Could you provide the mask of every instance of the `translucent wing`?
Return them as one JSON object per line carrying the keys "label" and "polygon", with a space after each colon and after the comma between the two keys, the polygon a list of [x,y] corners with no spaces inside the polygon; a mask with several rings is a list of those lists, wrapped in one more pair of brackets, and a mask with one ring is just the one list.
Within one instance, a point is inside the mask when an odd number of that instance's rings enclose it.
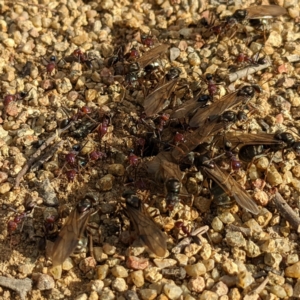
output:
{"label": "translucent wing", "polygon": [[209,117],[215,116],[219,116],[226,110],[234,107],[240,104],[245,100],[245,96],[236,96],[238,95],[238,91],[234,92],[226,95],[219,100],[213,103],[209,106],[204,108],[199,108],[197,112],[195,114],[191,119],[189,123],[190,127],[199,127],[203,126],[206,121],[207,121]]}
{"label": "translucent wing", "polygon": [[224,124],[215,119],[214,121],[206,121],[203,126],[200,127],[193,132],[185,134],[185,141],[176,146],[171,152],[171,153],[173,160],[178,161],[185,157],[188,153],[192,151],[199,145],[203,143],[208,141],[213,135],[215,135],[224,129]]}
{"label": "translucent wing", "polygon": [[67,219],[56,240],[53,246],[52,258],[53,266],[61,265],[65,260],[66,258],[70,256],[76,247],[79,241],[82,236],[85,229],[90,216],[93,210],[89,210],[82,212],[84,213],[79,213],[76,208],[74,208]]}
{"label": "translucent wing", "polygon": [[161,45],[156,46],[158,47],[153,48],[146,52],[143,56],[138,59],[137,60],[138,65],[139,63],[140,68],[144,68],[145,67],[156,60],[169,49],[169,45],[163,44]]}
{"label": "translucent wing", "polygon": [[189,116],[194,111],[204,105],[202,104],[204,103],[198,102],[195,98],[189,100],[184,103],[173,112],[170,117],[176,119],[185,118]]}
{"label": "translucent wing", "polygon": [[268,18],[272,18],[277,17],[281,15],[283,15],[287,13],[287,10],[284,8],[280,6],[274,5],[262,5],[260,6],[250,6],[250,7],[246,9],[247,13],[246,19],[253,19]]}
{"label": "translucent wing", "polygon": [[144,102],[144,106],[145,112],[147,116],[152,116],[158,113],[163,109],[165,105],[165,101],[169,98],[176,84],[177,84],[178,78],[176,78],[162,85],[157,88],[145,98]]}
{"label": "translucent wing", "polygon": [[203,167],[203,172],[207,174],[206,175],[217,183],[229,196],[233,197],[238,204],[242,207],[254,214],[258,214],[259,210],[257,205],[254,201],[248,194],[230,175],[223,172],[215,165],[214,168]]}
{"label": "translucent wing", "polygon": [[227,132],[225,135],[225,139],[232,143],[232,147],[233,147],[245,145],[285,145],[283,144],[285,143],[280,140],[274,138],[274,134],[270,134],[262,132],[260,133],[255,134],[238,132]]}
{"label": "translucent wing", "polygon": [[140,210],[127,204],[126,207],[126,212],[132,223],[138,235],[148,248],[156,255],[160,257],[164,257],[166,253],[167,249],[166,238],[165,234],[164,234],[154,221],[153,221]]}

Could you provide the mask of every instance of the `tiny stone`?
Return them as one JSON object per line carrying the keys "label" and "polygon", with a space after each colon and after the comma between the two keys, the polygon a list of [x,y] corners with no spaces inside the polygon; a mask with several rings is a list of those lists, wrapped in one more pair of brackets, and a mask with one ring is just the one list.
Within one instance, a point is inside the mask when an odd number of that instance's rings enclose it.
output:
{"label": "tiny stone", "polygon": [[285,274],[287,277],[296,278],[300,278],[300,262],[298,262],[290,266],[285,269]]}
{"label": "tiny stone", "polygon": [[295,253],[290,253],[292,254],[288,254],[286,259],[286,263],[289,265],[291,265],[299,261],[299,255]]}
{"label": "tiny stone", "polygon": [[174,300],[179,299],[182,294],[183,291],[182,290],[180,287],[174,284],[168,284],[168,283],[164,285],[163,290],[165,294],[170,300]]}
{"label": "tiny stone", "polygon": [[260,158],[259,158],[256,164],[256,167],[260,170],[266,170],[269,166],[269,161],[267,157],[262,157]]}
{"label": "tiny stone", "polygon": [[74,264],[73,260],[69,257],[67,258],[66,258],[62,265],[62,269],[66,271],[67,271],[71,270],[74,266]]}
{"label": "tiny stone", "polygon": [[157,267],[161,269],[167,268],[173,266],[177,264],[176,260],[172,259],[154,259],[154,262]]}
{"label": "tiny stone", "polygon": [[123,292],[127,290],[128,288],[128,287],[124,279],[122,278],[116,278],[116,279],[112,281],[112,289],[117,291],[118,292]]}
{"label": "tiny stone", "polygon": [[49,290],[55,287],[55,282],[53,278],[50,275],[46,274],[40,274],[37,281],[37,289],[42,290],[40,291]]}
{"label": "tiny stone", "polygon": [[217,217],[216,216],[213,220],[211,225],[214,230],[218,232],[222,231],[224,228],[224,226],[220,219]]}
{"label": "tiny stone", "polygon": [[242,271],[237,274],[238,278],[238,282],[237,285],[242,288],[244,289],[251,285],[254,281],[254,278],[253,278],[251,273],[246,271]]}
{"label": "tiny stone", "polygon": [[80,270],[84,273],[88,273],[91,270],[95,268],[96,264],[96,262],[94,258],[92,257],[88,257],[80,261],[79,266]]}
{"label": "tiny stone", "polygon": [[108,256],[105,252],[104,254],[102,247],[93,247],[93,250],[94,256],[97,262],[102,262],[106,260],[107,260]]}
{"label": "tiny stone", "polygon": [[125,172],[125,169],[123,165],[121,164],[111,164],[113,165],[109,165],[108,169],[108,173],[113,175],[116,176],[123,176]]}
{"label": "tiny stone", "polygon": [[197,277],[189,280],[188,285],[189,290],[192,292],[200,293],[201,292],[205,289],[205,281],[203,277]]}
{"label": "tiny stone", "polygon": [[6,114],[13,117],[17,116],[19,112],[18,108],[16,104],[17,103],[13,101],[9,103],[5,108],[5,110]]}
{"label": "tiny stone", "polygon": [[219,298],[217,294],[213,292],[205,290],[198,299],[201,300],[218,300],[218,298]]}
{"label": "tiny stone", "polygon": [[137,287],[142,287],[144,284],[144,279],[143,272],[142,270],[138,270],[136,271],[135,271],[130,274],[132,281],[135,285]]}
{"label": "tiny stone", "polygon": [[269,289],[270,292],[275,295],[279,298],[281,299],[286,297],[287,296],[286,292],[283,287],[276,285],[275,286],[271,286]]}
{"label": "tiny stone", "polygon": [[238,268],[237,263],[236,265],[233,261],[229,260],[226,260],[222,265],[223,270],[228,274],[233,275],[237,274],[238,272]]}
{"label": "tiny stone", "polygon": [[279,267],[279,265],[282,260],[282,256],[280,254],[276,253],[266,253],[264,256],[264,260],[265,264],[276,269],[280,268]]}
{"label": "tiny stone", "polygon": [[208,272],[214,269],[215,265],[215,263],[214,259],[207,259],[209,260],[204,260],[203,263],[205,265],[207,272]]}
{"label": "tiny stone", "polygon": [[232,246],[233,247],[244,247],[246,245],[246,241],[241,232],[234,231],[230,231],[228,232],[227,233],[225,239],[228,245]]}
{"label": "tiny stone", "polygon": [[282,184],[283,180],[281,174],[277,171],[273,165],[269,167],[269,170],[267,175],[266,180],[271,186],[276,186],[280,184]]}
{"label": "tiny stone", "polygon": [[184,254],[175,254],[174,256],[175,258],[178,262],[179,266],[186,266],[188,263],[188,257]]}
{"label": "tiny stone", "polygon": [[111,269],[111,273],[114,275],[112,276],[124,278],[128,277],[128,273],[126,269],[122,266],[116,266]]}
{"label": "tiny stone", "polygon": [[8,182],[6,182],[0,185],[0,194],[4,194],[8,192],[9,192],[12,187],[12,184]]}
{"label": "tiny stone", "polygon": [[108,274],[109,266],[105,264],[106,265],[102,265],[98,266],[96,270],[97,278],[98,279],[102,280],[106,278],[107,274]]}
{"label": "tiny stone", "polygon": [[114,176],[110,174],[108,174],[104,176],[96,183],[96,185],[100,190],[101,191],[108,191],[112,189],[114,180]]}
{"label": "tiny stone", "polygon": [[294,286],[293,292],[292,296],[298,298],[300,297],[300,280],[299,278]]}
{"label": "tiny stone", "polygon": [[73,88],[73,87],[70,81],[67,77],[62,78],[64,79],[60,79],[56,80],[55,84],[56,84],[57,91],[62,94],[64,94],[70,92]]}
{"label": "tiny stone", "polygon": [[139,270],[143,270],[147,268],[149,265],[149,260],[146,258],[141,258],[133,256],[129,256],[126,262],[127,267],[131,269]]}
{"label": "tiny stone", "polygon": [[271,45],[273,47],[277,47],[281,46],[282,42],[282,38],[281,34],[275,31],[271,31],[268,38],[266,42],[267,45]]}
{"label": "tiny stone", "polygon": [[188,57],[188,62],[189,60],[190,65],[195,66],[201,65],[200,64],[201,62],[199,57],[197,53],[195,52],[191,52],[193,53],[190,53]]}
{"label": "tiny stone", "polygon": [[159,269],[156,267],[147,267],[149,268],[145,269],[144,274],[145,279],[149,282],[152,283],[160,281],[162,278],[162,274],[159,273]]}
{"label": "tiny stone", "polygon": [[124,295],[126,300],[139,300],[139,298],[136,292],[132,290],[127,290],[129,291],[125,291]]}
{"label": "tiny stone", "polygon": [[177,59],[180,55],[180,50],[176,47],[171,47],[170,50],[170,60],[173,61]]}
{"label": "tiny stone", "polygon": [[6,181],[8,177],[7,173],[3,172],[0,172],[0,184]]}
{"label": "tiny stone", "polygon": [[185,269],[188,275],[195,278],[196,277],[203,275],[206,273],[206,269],[203,263],[196,263],[198,264],[189,265],[185,266]]}
{"label": "tiny stone", "polygon": [[195,300],[197,299],[193,297],[189,294],[187,294],[184,296],[184,300]]}
{"label": "tiny stone", "polygon": [[267,225],[271,219],[272,217],[272,213],[265,208],[262,208],[259,213],[260,214],[256,217],[258,224],[262,227],[268,226]]}
{"label": "tiny stone", "polygon": [[223,238],[223,237],[220,233],[214,232],[216,233],[210,233],[210,238],[214,244],[218,244],[222,242]]}
{"label": "tiny stone", "polygon": [[253,257],[251,258],[259,256],[261,253],[260,249],[255,243],[250,240],[251,241],[246,241],[245,251],[246,251],[248,257]]}
{"label": "tiny stone", "polygon": [[100,294],[104,287],[104,282],[101,280],[94,280],[90,282],[91,286],[91,290],[93,291],[95,291],[99,294]]}
{"label": "tiny stone", "polygon": [[156,298],[157,296],[157,291],[153,289],[143,289],[139,291],[140,295],[143,300],[152,300]]}
{"label": "tiny stone", "polygon": [[101,294],[101,300],[115,300],[115,294],[110,289],[106,287]]}
{"label": "tiny stone", "polygon": [[257,189],[257,191],[256,189],[253,195],[253,198],[258,204],[262,206],[266,206],[268,204],[269,200],[269,198],[266,192]]}
{"label": "tiny stone", "polygon": [[216,283],[211,290],[217,294],[219,295],[217,296],[227,295],[228,293],[228,289],[227,285],[225,285],[221,280],[220,282]]}
{"label": "tiny stone", "polygon": [[224,212],[218,216],[221,221],[225,224],[229,224],[234,222],[235,220],[234,216],[229,212]]}
{"label": "tiny stone", "polygon": [[34,267],[34,265],[30,264],[23,264],[19,266],[18,269],[19,272],[25,275],[32,273],[32,271]]}
{"label": "tiny stone", "polygon": [[85,99],[87,102],[92,101],[97,97],[98,91],[94,89],[87,89],[85,92]]}
{"label": "tiny stone", "polygon": [[77,300],[88,300],[88,298],[87,294],[84,293],[79,295],[74,299]]}
{"label": "tiny stone", "polygon": [[200,255],[203,260],[207,260],[211,257],[212,253],[211,245],[207,243],[206,245],[205,243],[200,251]]}
{"label": "tiny stone", "polygon": [[111,245],[107,243],[103,245],[103,251],[108,255],[114,255],[116,252],[116,247]]}

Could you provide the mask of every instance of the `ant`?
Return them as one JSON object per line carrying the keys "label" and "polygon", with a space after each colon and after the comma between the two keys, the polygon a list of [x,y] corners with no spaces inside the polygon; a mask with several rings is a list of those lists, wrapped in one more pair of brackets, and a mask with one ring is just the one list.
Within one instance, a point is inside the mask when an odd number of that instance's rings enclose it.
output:
{"label": "ant", "polygon": [[[70,59],[72,63],[74,61],[74,57],[80,63],[85,64],[88,69],[92,69],[93,68],[92,61],[90,58],[89,60],[87,56],[80,48],[76,48],[78,49],[74,50],[71,57],[73,56],[73,59],[69,57],[66,61],[69,62],[70,62]],[[68,60],[69,58],[69,61]]]}
{"label": "ant", "polygon": [[[15,232],[18,228],[20,223],[22,223],[22,225],[20,229],[21,232],[23,228],[24,221],[26,218],[28,216],[32,214],[36,205],[35,203],[31,202],[25,207],[25,211],[21,213],[19,213],[15,210],[12,208],[9,209],[13,211],[16,213],[17,213],[13,219],[8,221],[7,224],[7,230],[11,238],[13,232]],[[12,246],[12,237],[10,241],[10,246]]]}
{"label": "ant", "polygon": [[3,102],[3,103],[6,108],[9,104],[10,103],[14,101],[22,100],[28,96],[28,93],[31,91],[26,92],[23,91],[19,92],[15,94],[9,94],[4,97]]}

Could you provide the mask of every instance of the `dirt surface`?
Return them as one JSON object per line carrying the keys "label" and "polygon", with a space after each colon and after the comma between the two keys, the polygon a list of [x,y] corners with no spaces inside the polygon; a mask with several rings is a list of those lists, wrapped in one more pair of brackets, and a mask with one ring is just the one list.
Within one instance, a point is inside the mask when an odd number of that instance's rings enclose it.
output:
{"label": "dirt surface", "polygon": [[[0,153],[0,241],[0,299],[282,299],[300,298],[299,249],[298,245],[300,176],[298,143],[299,137],[299,3],[295,1],[277,1],[278,6],[253,8],[254,5],[269,5],[275,3],[248,1],[162,1],[44,1],[31,3],[0,1],[0,74],[1,78]],[[253,134],[252,144],[265,145],[262,156],[237,165],[239,151],[246,143],[242,137],[249,133]],[[248,8],[248,13],[253,17],[273,16],[263,25],[254,25],[246,21],[225,19],[237,10]],[[80,253],[74,254],[62,265],[52,267],[52,261],[62,253],[71,252],[87,232],[89,243]],[[208,155],[211,163],[218,166],[212,170],[206,165],[198,165],[185,157],[193,150]],[[221,113],[243,111],[248,120],[228,119]],[[85,198],[93,206],[84,213],[77,212],[77,206]],[[274,135],[279,132],[288,132],[293,138],[284,144]],[[138,208],[133,205],[134,196],[121,196],[127,190],[138,196],[143,204]],[[246,85],[251,86],[251,96],[241,96],[240,91]],[[173,178],[179,185],[171,194],[168,185]],[[229,156],[224,147],[226,137],[232,144]],[[196,105],[199,95],[206,95],[200,108]],[[198,112],[187,109],[187,103],[198,108]],[[144,71],[150,63],[157,63],[152,70]],[[283,204],[276,206],[273,201],[274,195]],[[7,282],[7,278],[27,280]],[[54,243],[60,233],[63,241]],[[218,189],[218,183],[227,194]]]}

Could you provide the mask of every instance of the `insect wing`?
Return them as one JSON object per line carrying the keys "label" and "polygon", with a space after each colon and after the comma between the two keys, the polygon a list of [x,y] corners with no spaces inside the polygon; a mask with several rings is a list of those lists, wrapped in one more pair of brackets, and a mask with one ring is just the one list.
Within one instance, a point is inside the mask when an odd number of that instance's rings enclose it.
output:
{"label": "insect wing", "polygon": [[212,168],[204,167],[203,169],[207,176],[216,182],[228,195],[233,197],[239,205],[254,214],[258,214],[259,210],[257,205],[243,188],[228,174],[224,173],[215,165],[214,168]]}
{"label": "insect wing", "polygon": [[138,59],[137,60],[138,65],[139,63],[140,68],[143,68],[150,64],[156,60],[163,54],[166,52],[169,47],[169,45],[163,44],[161,45],[156,46],[158,47],[153,48],[146,52],[143,56]]}
{"label": "insect wing", "polygon": [[165,100],[169,98],[176,84],[177,84],[178,78],[175,79],[170,81],[157,88],[145,98],[144,102],[144,106],[145,112],[148,117],[152,116],[158,113],[163,109],[165,104]]}
{"label": "insect wing", "polygon": [[127,204],[126,209],[127,214],[131,221],[138,235],[148,248],[156,255],[160,257],[164,257],[166,253],[167,249],[166,240],[166,236],[156,224],[149,217],[144,214],[138,209],[131,206]]}
{"label": "insect wing", "polygon": [[85,229],[90,216],[93,211],[92,210],[88,210],[80,214],[75,207],[70,214],[59,234],[53,246],[52,259],[53,266],[61,265],[65,260],[66,258],[70,256],[76,247],[79,241],[82,236]]}
{"label": "insect wing", "polygon": [[176,146],[171,152],[171,153],[173,160],[178,161],[185,157],[186,155],[192,151],[199,145],[203,143],[208,141],[212,136],[218,133],[222,130],[224,129],[224,124],[221,122],[219,122],[216,120],[212,121],[207,121],[207,123],[202,127],[200,127],[193,132],[189,133],[185,135],[185,141]]}
{"label": "insect wing", "polygon": [[237,97],[238,90],[234,92],[226,95],[219,100],[220,101],[215,102],[209,106],[202,109],[200,108],[191,119],[189,123],[190,127],[201,127],[209,117],[214,116],[219,116],[226,110],[234,107],[241,103],[243,101],[244,97]]}
{"label": "insect wing", "polygon": [[282,141],[274,138],[274,134],[262,133],[255,134],[247,133],[229,132],[225,134],[225,139],[229,141],[232,145],[232,147],[240,146],[241,145],[282,145],[285,143]]}
{"label": "insect wing", "polygon": [[196,101],[196,99],[195,98],[185,102],[185,103],[178,108],[171,114],[171,118],[177,119],[184,118],[185,118],[194,111],[204,105],[203,104],[203,103]]}
{"label": "insect wing", "polygon": [[277,17],[281,15],[283,15],[287,13],[287,10],[284,8],[280,6],[274,5],[263,5],[259,6],[250,6],[250,7],[245,10],[247,10],[247,14],[246,19],[253,19],[268,18],[272,18]]}

